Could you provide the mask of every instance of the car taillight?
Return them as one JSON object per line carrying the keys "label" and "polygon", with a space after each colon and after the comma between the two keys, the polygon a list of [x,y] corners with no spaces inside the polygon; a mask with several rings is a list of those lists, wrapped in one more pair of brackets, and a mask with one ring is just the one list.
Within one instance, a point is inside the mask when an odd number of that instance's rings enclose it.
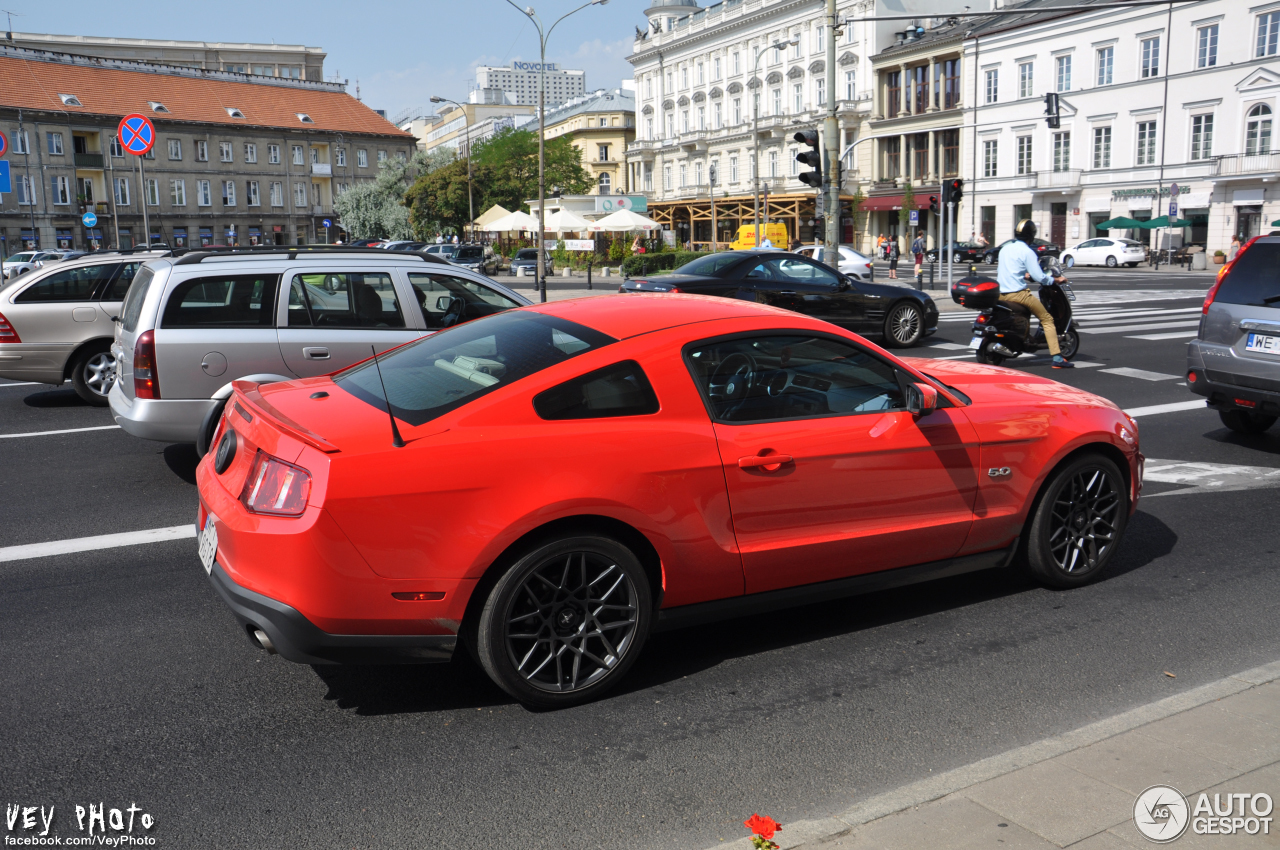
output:
{"label": "car taillight", "polygon": [[312,478],[306,470],[259,451],[255,458],[241,494],[241,501],[247,509],[255,513],[285,516],[300,516],[306,508]]}
{"label": "car taillight", "polygon": [[673,293],[680,293],[683,291],[679,287],[673,286],[666,291]]}
{"label": "car taillight", "polygon": [[1202,314],[1207,314],[1223,282],[1244,253],[1250,248],[1259,237],[1253,237],[1237,252],[1236,257],[1226,264],[1219,271],[1215,283],[1207,293],[1202,308]]}
{"label": "car taillight", "polygon": [[154,331],[148,330],[141,334],[135,343],[133,364],[134,390],[135,398],[150,399],[161,399],[157,370]]}
{"label": "car taillight", "polygon": [[0,343],[20,343],[21,340],[18,334],[9,321],[0,313]]}

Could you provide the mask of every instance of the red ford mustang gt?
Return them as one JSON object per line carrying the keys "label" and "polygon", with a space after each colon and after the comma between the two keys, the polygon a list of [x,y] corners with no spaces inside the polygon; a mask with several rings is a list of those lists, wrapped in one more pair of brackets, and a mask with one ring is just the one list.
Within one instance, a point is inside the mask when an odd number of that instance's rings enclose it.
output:
{"label": "red ford mustang gt", "polygon": [[632,295],[573,300],[512,310],[453,328],[327,377],[264,385],[239,382],[198,472],[200,555],[214,586],[256,646],[302,663],[446,660],[463,641],[499,686],[527,705],[559,706],[594,698],[624,675],[653,631],[1018,563],[1046,584],[1070,588],[1096,579],[1115,552],[1140,493],[1142,464],[1135,422],[1108,400],[1048,380],[997,367],[895,357],[856,335],[792,312],[717,297]]}

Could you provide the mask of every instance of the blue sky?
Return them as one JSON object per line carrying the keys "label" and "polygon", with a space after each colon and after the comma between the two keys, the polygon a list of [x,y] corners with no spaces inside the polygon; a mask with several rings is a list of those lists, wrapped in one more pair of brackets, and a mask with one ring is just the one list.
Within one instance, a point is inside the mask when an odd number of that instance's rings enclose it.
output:
{"label": "blue sky", "polygon": [[[537,61],[539,45],[534,27],[504,0],[432,0],[321,4],[284,0],[182,4],[141,0],[125,6],[104,6],[99,2],[71,0],[55,3],[42,0],[5,6],[23,15],[12,19],[14,31],[204,41],[271,42],[317,46],[327,51],[326,78],[336,71],[349,81],[352,95],[358,78],[363,102],[394,115],[405,107],[428,106],[432,94],[461,100],[475,80],[474,67],[483,64],[503,65],[515,61]],[[611,0],[607,5],[587,7],[561,23],[550,37],[547,59],[569,68],[585,68],[588,89],[616,87],[621,79],[631,77],[631,67],[625,60],[633,44],[634,26],[644,24],[645,0]],[[522,7],[531,3],[546,25],[586,0],[515,0]]]}

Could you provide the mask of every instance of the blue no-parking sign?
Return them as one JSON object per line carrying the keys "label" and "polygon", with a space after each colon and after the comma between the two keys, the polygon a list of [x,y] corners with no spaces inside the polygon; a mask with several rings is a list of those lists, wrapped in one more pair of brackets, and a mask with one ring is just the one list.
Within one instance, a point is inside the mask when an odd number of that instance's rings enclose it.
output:
{"label": "blue no-parking sign", "polygon": [[90,211],[85,213],[82,217],[82,222],[86,228],[93,228],[98,222],[98,218],[94,212]]}
{"label": "blue no-parking sign", "polygon": [[153,124],[146,116],[134,113],[129,115],[122,119],[118,127],[118,137],[125,150],[136,156],[142,156],[151,150],[155,140],[155,133]]}

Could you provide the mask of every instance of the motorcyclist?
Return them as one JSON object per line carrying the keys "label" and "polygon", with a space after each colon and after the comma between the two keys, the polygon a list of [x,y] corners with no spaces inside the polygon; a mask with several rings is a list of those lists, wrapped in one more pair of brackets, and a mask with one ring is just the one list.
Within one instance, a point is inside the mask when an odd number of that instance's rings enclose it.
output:
{"label": "motorcyclist", "polygon": [[[1036,252],[1033,246],[1037,231],[1035,223],[1028,218],[1018,222],[1014,232],[1015,240],[1000,250],[997,274],[1000,291],[999,300],[1007,303],[1023,305],[1039,319],[1052,359],[1052,368],[1074,368],[1073,364],[1061,355],[1057,331],[1053,318],[1037,296],[1028,290],[1028,281],[1045,282],[1050,276],[1041,269]],[[1060,283],[1065,282],[1065,277],[1059,276],[1054,279]]]}

